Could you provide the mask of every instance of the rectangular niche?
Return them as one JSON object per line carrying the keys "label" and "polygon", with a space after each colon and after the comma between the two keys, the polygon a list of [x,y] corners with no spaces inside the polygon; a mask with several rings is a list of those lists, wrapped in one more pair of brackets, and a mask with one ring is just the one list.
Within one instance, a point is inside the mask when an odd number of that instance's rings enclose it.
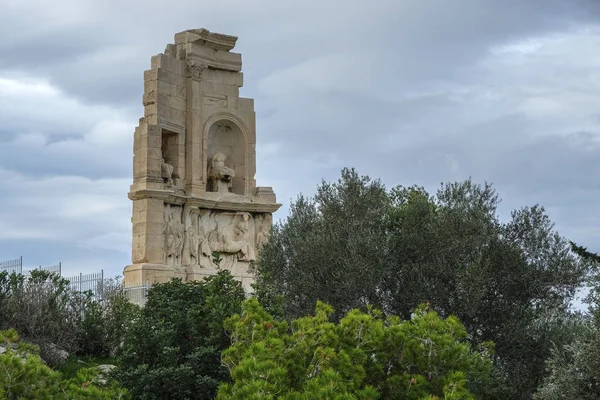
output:
{"label": "rectangular niche", "polygon": [[162,157],[164,161],[173,167],[173,171],[172,178],[175,183],[181,182],[181,180],[184,175],[184,145],[181,141],[181,137],[179,133],[167,130],[163,128],[161,136],[161,147]]}

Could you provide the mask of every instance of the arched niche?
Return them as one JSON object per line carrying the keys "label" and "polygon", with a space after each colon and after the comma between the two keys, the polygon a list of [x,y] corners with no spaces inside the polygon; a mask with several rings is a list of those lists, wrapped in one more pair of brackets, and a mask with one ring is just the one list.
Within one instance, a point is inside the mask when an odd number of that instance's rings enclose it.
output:
{"label": "arched niche", "polygon": [[[205,134],[205,160],[204,165],[207,176],[210,174],[211,162],[215,153],[221,153],[225,155],[225,166],[232,169],[235,173],[231,183],[231,192],[236,194],[245,195],[247,190],[248,170],[248,157],[247,150],[248,144],[246,135],[242,128],[237,123],[230,119],[224,117],[211,122],[209,121],[208,127]],[[210,179],[206,179],[206,191],[217,191]]]}

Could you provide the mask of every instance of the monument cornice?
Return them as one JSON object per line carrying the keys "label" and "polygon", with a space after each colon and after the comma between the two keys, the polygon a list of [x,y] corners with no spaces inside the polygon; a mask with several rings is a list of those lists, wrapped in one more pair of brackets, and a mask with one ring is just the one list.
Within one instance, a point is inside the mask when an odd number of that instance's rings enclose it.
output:
{"label": "monument cornice", "polygon": [[217,57],[213,54],[206,54],[205,48],[199,47],[193,47],[187,52],[187,56],[188,61],[196,63],[198,65],[203,65],[207,68],[232,72],[240,72],[242,67],[241,57],[239,58],[237,53],[224,53]]}
{"label": "monument cornice", "polygon": [[260,198],[255,196],[247,196],[229,195],[224,197],[214,198],[211,193],[205,193],[208,195],[204,198],[198,197],[194,197],[178,194],[171,190],[147,189],[133,191],[128,193],[128,197],[132,200],[138,200],[151,198],[163,200],[166,203],[177,205],[181,205],[185,204],[202,208],[230,211],[261,212],[274,213],[283,205],[279,203],[271,203],[260,201]]}
{"label": "monument cornice", "polygon": [[235,36],[211,32],[208,30],[203,28],[201,29],[192,29],[175,34],[175,44],[195,43],[217,50],[229,51],[234,48],[238,38]]}

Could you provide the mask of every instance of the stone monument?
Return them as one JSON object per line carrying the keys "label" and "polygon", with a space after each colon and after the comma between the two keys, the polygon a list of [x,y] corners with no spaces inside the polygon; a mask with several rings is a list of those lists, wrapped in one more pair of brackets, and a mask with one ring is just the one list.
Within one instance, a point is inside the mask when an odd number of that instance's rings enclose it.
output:
{"label": "stone monument", "polygon": [[212,259],[216,251],[222,257],[218,268],[230,270],[248,292],[254,279],[249,267],[256,257],[272,226],[272,215],[280,206],[271,187],[256,187],[255,116],[253,99],[239,97],[239,89],[243,83],[240,54],[231,52],[238,38],[199,29],[185,31],[175,35],[174,44],[167,45],[165,52],[152,57],[151,69],[144,72],[144,114],[135,130],[133,180],[129,195],[133,203],[133,235],[132,264],[124,269],[124,284],[164,282],[175,276],[187,280],[199,280],[218,271]]}

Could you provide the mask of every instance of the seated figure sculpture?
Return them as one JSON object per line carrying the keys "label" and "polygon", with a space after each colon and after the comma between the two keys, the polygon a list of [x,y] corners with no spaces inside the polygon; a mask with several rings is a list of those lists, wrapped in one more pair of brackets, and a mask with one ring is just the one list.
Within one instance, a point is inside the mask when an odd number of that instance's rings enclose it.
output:
{"label": "seated figure sculpture", "polygon": [[223,153],[217,152],[212,156],[209,171],[209,178],[211,181],[211,187],[213,192],[218,192],[227,193],[231,191],[232,185],[232,179],[234,178],[235,174],[234,170],[225,166],[225,161],[226,157]]}
{"label": "seated figure sculpture", "polygon": [[167,187],[169,188],[173,187],[174,184],[173,179],[173,175],[174,167],[170,164],[166,162],[163,157],[161,161],[161,175]]}

